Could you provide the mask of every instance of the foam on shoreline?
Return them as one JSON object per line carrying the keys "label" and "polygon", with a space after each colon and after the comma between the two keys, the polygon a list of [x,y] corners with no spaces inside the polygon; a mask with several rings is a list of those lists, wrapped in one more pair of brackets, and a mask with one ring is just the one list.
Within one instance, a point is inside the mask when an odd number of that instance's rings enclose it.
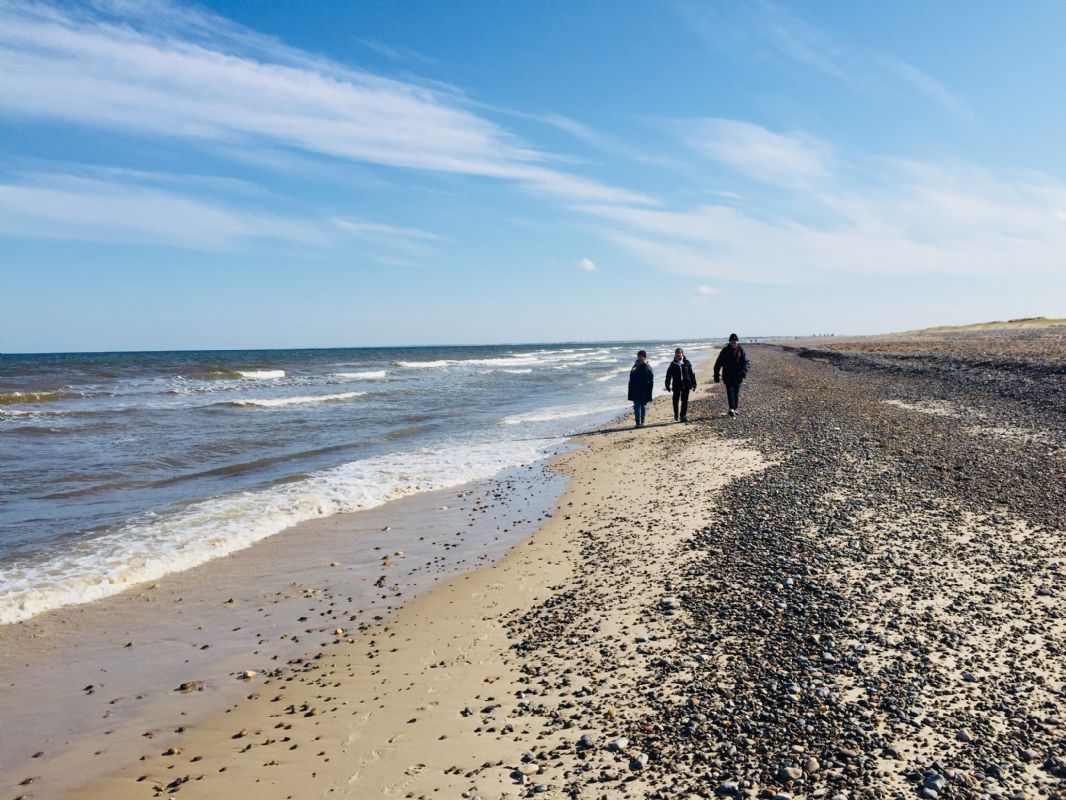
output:
{"label": "foam on shoreline", "polygon": [[167,515],[150,513],[95,538],[82,541],[42,559],[17,561],[6,565],[0,591],[0,625],[16,622],[57,607],[88,602],[122,592],[132,586],[191,568],[242,549],[304,521],[377,506],[402,496],[447,488],[490,477],[510,467],[536,462],[563,440],[542,439],[465,445],[384,455],[349,463],[298,480],[264,489],[208,499]]}

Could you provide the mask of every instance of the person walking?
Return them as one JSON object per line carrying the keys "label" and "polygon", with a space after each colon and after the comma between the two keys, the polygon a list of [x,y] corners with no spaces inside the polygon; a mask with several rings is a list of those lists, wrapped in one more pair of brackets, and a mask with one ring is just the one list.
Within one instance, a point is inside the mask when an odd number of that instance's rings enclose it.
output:
{"label": "person walking", "polygon": [[685,357],[683,349],[679,347],[675,349],[675,357],[668,367],[665,380],[665,390],[672,393],[674,420],[687,423],[687,413],[689,392],[697,387],[697,383],[693,368],[690,361]]}
{"label": "person walking", "polygon": [[634,404],[635,427],[642,427],[644,423],[647,405],[652,399],[654,383],[654,373],[647,361],[647,354],[645,350],[639,350],[629,376],[628,399]]}
{"label": "person walking", "polygon": [[720,377],[725,383],[730,417],[737,417],[741,385],[750,370],[750,362],[744,350],[740,345],[737,334],[733,333],[729,337],[729,342],[719,353],[714,366],[714,383],[720,383]]}

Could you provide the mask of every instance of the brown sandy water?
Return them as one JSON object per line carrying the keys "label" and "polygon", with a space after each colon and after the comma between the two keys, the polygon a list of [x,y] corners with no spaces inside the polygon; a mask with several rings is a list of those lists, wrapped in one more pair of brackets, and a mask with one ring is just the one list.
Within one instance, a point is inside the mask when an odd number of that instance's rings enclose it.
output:
{"label": "brown sandy water", "polygon": [[[373,509],[309,521],[228,557],[97,602],[58,609],[22,623],[0,627],[0,790],[3,797],[63,797],[96,775],[112,771],[148,739],[163,749],[179,736],[175,731],[219,712],[251,693],[251,683],[238,677],[245,671],[266,672],[314,651],[322,644],[354,635],[444,579],[497,560],[548,517],[566,480],[543,469],[543,462],[482,483],[403,498]],[[195,684],[189,692],[176,689],[185,683]]]}

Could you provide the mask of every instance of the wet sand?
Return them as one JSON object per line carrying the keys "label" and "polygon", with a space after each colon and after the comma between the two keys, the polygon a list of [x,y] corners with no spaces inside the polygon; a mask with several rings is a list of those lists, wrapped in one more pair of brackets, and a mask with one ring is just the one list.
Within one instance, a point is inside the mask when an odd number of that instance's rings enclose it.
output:
{"label": "wet sand", "polygon": [[[673,424],[667,397],[654,402],[645,429],[617,426],[583,436],[584,448],[557,457],[553,468],[570,478],[553,516],[494,566],[453,578],[361,632],[325,600],[309,603],[315,618],[282,620],[305,646],[301,654],[252,666],[239,698],[185,725],[181,704],[199,695],[175,693],[170,717],[117,749],[115,769],[83,781],[71,796],[98,798],[510,797],[588,798],[761,797],[769,798],[1066,797],[1066,525],[1066,408],[1059,404],[1063,380],[1041,343],[1037,361],[1049,370],[987,364],[998,344],[940,352],[750,346],[753,367],[736,421],[725,418],[721,387],[710,385],[705,365],[688,425]],[[23,772],[41,779],[7,793],[42,798],[47,775],[31,759]],[[1026,375],[1030,392],[987,377],[1001,369]],[[1066,352],[1065,338],[1051,335],[1054,353]]]}
{"label": "wet sand", "polygon": [[[262,671],[304,655],[318,637],[342,625],[354,635],[380,622],[412,598],[450,577],[494,561],[535,530],[553,509],[565,481],[539,464],[507,472],[492,481],[407,497],[377,508],[309,521],[232,555],[100,601],[58,609],[19,624],[0,626],[0,709],[5,733],[0,735],[0,796],[65,797],[89,778],[121,767],[143,742],[166,743],[178,738],[173,729],[192,726],[248,694],[249,682],[239,677],[247,670]],[[28,777],[36,778],[26,788],[19,785]]]}

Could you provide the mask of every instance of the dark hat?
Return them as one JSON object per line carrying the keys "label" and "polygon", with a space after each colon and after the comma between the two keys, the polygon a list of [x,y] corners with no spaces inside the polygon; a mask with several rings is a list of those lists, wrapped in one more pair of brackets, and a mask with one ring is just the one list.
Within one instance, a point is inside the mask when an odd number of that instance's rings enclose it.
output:
{"label": "dark hat", "polygon": [[646,351],[642,349],[638,351],[637,356],[640,357],[647,357],[647,355]]}
{"label": "dark hat", "polygon": [[731,333],[729,337],[729,341],[737,341],[740,339],[739,338],[736,333]]}

